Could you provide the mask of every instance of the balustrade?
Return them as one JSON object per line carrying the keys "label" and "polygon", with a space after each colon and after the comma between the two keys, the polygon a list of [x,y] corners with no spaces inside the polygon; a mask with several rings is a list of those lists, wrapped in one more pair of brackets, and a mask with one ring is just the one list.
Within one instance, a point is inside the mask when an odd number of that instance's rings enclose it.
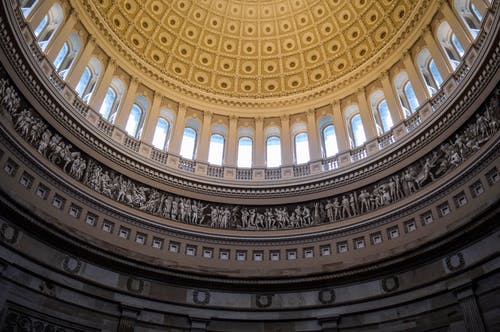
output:
{"label": "balustrade", "polygon": [[252,180],[253,176],[253,169],[236,169],[236,180]]}
{"label": "balustrade", "polygon": [[269,168],[264,170],[265,172],[264,174],[265,180],[277,180],[281,179],[281,168]]}
{"label": "balustrade", "polygon": [[224,167],[220,166],[210,165],[208,165],[207,170],[207,175],[212,177],[223,178],[224,176]]}
{"label": "balustrade", "polygon": [[179,158],[178,167],[180,169],[189,172],[194,173],[196,163],[195,161],[182,158]]}

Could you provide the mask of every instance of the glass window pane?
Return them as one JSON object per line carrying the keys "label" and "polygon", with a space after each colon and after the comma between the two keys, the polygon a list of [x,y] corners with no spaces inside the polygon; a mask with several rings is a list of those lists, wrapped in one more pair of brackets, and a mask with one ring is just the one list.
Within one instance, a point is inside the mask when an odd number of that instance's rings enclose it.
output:
{"label": "glass window pane", "polygon": [[40,34],[44,29],[46,26],[48,22],[48,17],[46,14],[40,23],[34,31],[34,36],[38,38]]}
{"label": "glass window pane", "polygon": [[153,146],[159,149],[163,149],[165,148],[167,136],[168,132],[169,124],[165,119],[161,118],[159,118],[156,126],[152,143]]}
{"label": "glass window pane", "polygon": [[307,163],[310,160],[309,151],[308,137],[307,133],[300,133],[295,136],[295,145],[296,163],[299,164]]}
{"label": "glass window pane", "polygon": [[247,137],[243,137],[239,139],[238,148],[238,155],[237,166],[239,167],[243,167],[248,168],[252,167],[252,148],[253,142],[251,138]]}
{"label": "glass window pane", "polygon": [[436,83],[437,87],[440,87],[443,81],[438,69],[437,68],[433,59],[431,59],[429,63],[429,69],[432,75],[434,80]]}
{"label": "glass window pane", "polygon": [[54,67],[58,70],[63,62],[67,55],[69,50],[68,45],[67,43],[64,43],[56,58],[54,62]]}
{"label": "glass window pane", "polygon": [[338,147],[336,137],[335,130],[333,125],[329,125],[323,129],[323,140],[325,157],[327,158],[332,156],[338,153]]}
{"label": "glass window pane", "polygon": [[393,125],[393,123],[388,107],[386,100],[384,100],[379,103],[378,108],[379,115],[381,120],[384,132],[388,131]]}
{"label": "glass window pane", "polygon": [[266,161],[267,167],[279,167],[281,164],[281,151],[280,138],[276,136],[272,136],[267,139],[266,146]]}
{"label": "glass window pane", "polygon": [[354,143],[356,147],[361,145],[365,143],[366,139],[362,122],[360,114],[356,114],[351,120],[352,131],[354,136]]}
{"label": "glass window pane", "polygon": [[481,14],[476,6],[471,2],[470,4],[471,6],[472,11],[476,17],[479,21],[483,21],[481,20],[483,19]]}
{"label": "glass window pane", "polygon": [[188,159],[194,159],[194,154],[196,143],[196,137],[197,135],[195,130],[191,128],[187,127],[184,130],[183,138],[182,140],[180,152],[181,157]]}
{"label": "glass window pane", "polygon": [[412,86],[410,81],[409,81],[405,84],[404,88],[404,92],[408,101],[410,109],[413,112],[415,112],[419,105],[418,101],[415,94]]}
{"label": "glass window pane", "polygon": [[464,50],[458,39],[454,33],[453,32],[451,39],[454,46],[456,50],[460,56],[461,57],[463,56],[464,52]]}
{"label": "glass window pane", "polygon": [[108,88],[108,90],[105,97],[100,109],[100,114],[106,119],[108,119],[114,102],[116,98],[116,94],[112,88]]}
{"label": "glass window pane", "polygon": [[82,97],[89,82],[91,77],[91,73],[88,67],[86,67],[75,89],[75,90],[80,97]]}
{"label": "glass window pane", "polygon": [[132,107],[126,126],[125,131],[131,136],[136,136],[138,128],[142,113],[142,111],[139,106],[138,107],[135,103]]}
{"label": "glass window pane", "polygon": [[213,134],[211,137],[210,141],[209,152],[208,162],[211,164],[220,165],[222,165],[224,152],[224,138],[222,135],[218,134]]}

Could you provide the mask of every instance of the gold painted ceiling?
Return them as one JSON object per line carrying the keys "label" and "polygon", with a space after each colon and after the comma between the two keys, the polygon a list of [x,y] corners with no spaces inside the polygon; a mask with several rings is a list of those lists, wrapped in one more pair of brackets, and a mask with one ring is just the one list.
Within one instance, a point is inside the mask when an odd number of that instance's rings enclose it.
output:
{"label": "gold painted ceiling", "polygon": [[306,92],[339,79],[375,57],[380,50],[389,43],[394,43],[397,35],[405,24],[415,13],[422,1],[411,0],[200,0],[85,0],[86,15],[90,14],[101,30],[107,30],[106,37],[116,45],[117,39],[132,54],[143,63],[150,68],[154,68],[155,76],[166,76],[169,82],[220,96],[256,98],[276,97]]}

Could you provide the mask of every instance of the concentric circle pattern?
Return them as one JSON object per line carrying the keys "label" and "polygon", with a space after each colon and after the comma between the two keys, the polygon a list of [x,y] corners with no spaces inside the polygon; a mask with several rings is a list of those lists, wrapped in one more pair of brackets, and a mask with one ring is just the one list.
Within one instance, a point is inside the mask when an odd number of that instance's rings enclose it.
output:
{"label": "concentric circle pattern", "polygon": [[411,11],[419,4],[415,0],[250,0],[92,0],[104,28],[113,30],[111,35],[127,45],[134,54],[174,81],[207,92],[233,97],[243,96],[257,98],[283,96],[307,91],[336,80],[368,61],[393,38],[411,16]]}

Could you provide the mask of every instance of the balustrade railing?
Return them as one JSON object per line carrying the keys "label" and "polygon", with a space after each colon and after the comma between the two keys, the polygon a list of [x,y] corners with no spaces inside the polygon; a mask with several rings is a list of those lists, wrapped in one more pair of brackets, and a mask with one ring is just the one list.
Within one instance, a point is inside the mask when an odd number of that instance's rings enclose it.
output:
{"label": "balustrade railing", "polygon": [[390,130],[389,132],[384,134],[385,135],[380,136],[377,138],[379,146],[379,149],[383,149],[388,146],[394,143],[395,141],[395,139],[393,134]]}
{"label": "balustrade railing", "polygon": [[310,175],[310,165],[308,164],[303,164],[301,165],[295,165],[293,168],[293,173],[294,177],[301,177]]}
{"label": "balustrade railing", "polygon": [[438,109],[441,104],[446,100],[446,95],[445,93],[442,89],[436,93],[430,100],[430,102],[434,111]]}
{"label": "balustrade railing", "polygon": [[179,169],[193,173],[195,169],[196,165],[196,163],[195,161],[182,158],[179,158],[178,167]]}
{"label": "balustrade railing", "polygon": [[360,160],[366,158],[367,156],[366,146],[362,146],[351,150],[350,152],[350,156],[351,162],[355,162]]}
{"label": "balustrade railing", "polygon": [[264,170],[264,174],[265,180],[277,180],[281,179],[281,177],[282,173],[281,168],[269,168]]}
{"label": "balustrade railing", "polygon": [[253,169],[249,168],[250,169],[239,168],[237,169],[236,170],[236,177],[235,175],[236,180],[252,180],[253,176]]}
{"label": "balustrade railing", "polygon": [[405,120],[405,126],[408,133],[409,133],[419,126],[421,122],[421,118],[419,114],[417,113],[415,113],[409,118]]}
{"label": "balustrade railing", "polygon": [[207,170],[207,175],[212,177],[223,178],[224,176],[224,167],[220,166],[212,165],[208,165]]}
{"label": "balustrade railing", "polygon": [[96,127],[107,136],[111,137],[112,135],[113,130],[114,126],[110,123],[102,118],[99,118],[96,124]]}
{"label": "balustrade railing", "polygon": [[124,146],[131,150],[135,152],[137,152],[139,151],[140,141],[132,137],[128,136],[126,136],[124,142]]}
{"label": "balustrade railing", "polygon": [[338,156],[334,156],[327,159],[323,159],[322,161],[322,165],[323,171],[329,171],[337,169],[339,166]]}

